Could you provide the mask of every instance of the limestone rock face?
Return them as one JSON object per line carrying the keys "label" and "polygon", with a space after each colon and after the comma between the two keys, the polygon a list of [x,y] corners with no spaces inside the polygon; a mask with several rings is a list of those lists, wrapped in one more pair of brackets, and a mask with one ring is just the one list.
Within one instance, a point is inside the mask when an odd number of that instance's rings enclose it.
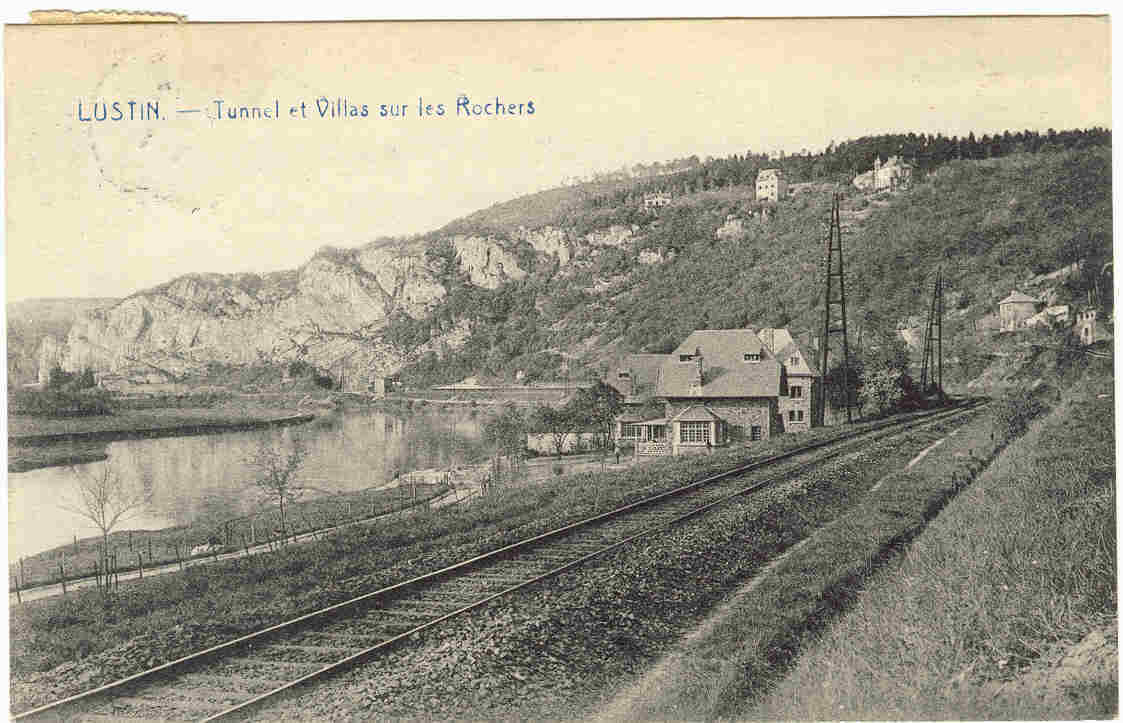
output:
{"label": "limestone rock face", "polygon": [[520,229],[517,238],[530,244],[538,254],[545,256],[552,256],[556,257],[560,266],[567,266],[573,257],[571,246],[564,231],[556,228],[547,226],[540,229],[529,231],[525,229]]}
{"label": "limestone rock face", "polygon": [[50,370],[56,366],[61,366],[65,356],[65,346],[52,335],[46,335],[41,341],[37,350],[38,374],[38,382],[44,385],[48,382]]}
{"label": "limestone rock face", "polygon": [[592,246],[606,246],[623,247],[629,244],[632,239],[634,229],[620,225],[614,225],[606,229],[593,231],[586,235],[585,239],[586,243]]}
{"label": "limestone rock face", "polygon": [[508,279],[516,280],[524,278],[528,274],[519,266],[517,258],[492,237],[483,238],[478,236],[455,235],[451,240],[459,258],[461,269],[468,274],[472,284],[485,288],[494,289]]}
{"label": "limestone rock face", "polygon": [[[376,334],[395,311],[418,316],[446,292],[425,266],[423,248],[383,242],[355,249],[324,248],[298,270],[264,274],[191,274],[134,295],[110,307],[82,315],[71,328],[65,344],[44,342],[39,357],[41,375],[57,362],[71,372],[89,367],[101,372],[154,375],[170,380],[204,371],[210,363],[241,365],[262,361],[283,361],[300,358],[343,378],[346,386],[360,392],[372,374],[391,374],[402,364],[402,353],[379,341]],[[490,265],[481,266],[481,274],[500,278],[496,272],[505,257],[497,253]]]}

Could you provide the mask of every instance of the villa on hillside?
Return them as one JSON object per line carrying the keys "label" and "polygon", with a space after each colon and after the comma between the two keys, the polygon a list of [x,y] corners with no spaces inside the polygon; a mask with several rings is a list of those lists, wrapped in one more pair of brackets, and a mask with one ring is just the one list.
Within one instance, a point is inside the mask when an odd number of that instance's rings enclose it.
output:
{"label": "villa on hillside", "polygon": [[913,167],[898,156],[891,156],[883,163],[879,156],[875,159],[873,169],[855,177],[853,185],[862,190],[871,191],[895,190],[907,186],[912,178]]}
{"label": "villa on hillside", "polygon": [[1014,331],[1025,327],[1025,322],[1036,314],[1045,305],[1042,300],[1027,295],[1019,291],[1015,290],[1005,298],[999,302],[999,313],[1002,331]]}
{"label": "villa on hillside", "polygon": [[698,330],[689,335],[670,355],[642,355],[641,385],[655,379],[649,395],[624,395],[635,404],[616,419],[616,441],[634,444],[637,455],[674,455],[705,451],[737,441],[763,441],[778,433],[811,429],[812,405],[818,381],[809,357],[786,329],[735,329],[727,330]]}
{"label": "villa on hillside", "polygon": [[759,171],[756,181],[756,200],[769,200],[776,202],[787,197],[788,182],[784,179],[782,169],[772,168]]}

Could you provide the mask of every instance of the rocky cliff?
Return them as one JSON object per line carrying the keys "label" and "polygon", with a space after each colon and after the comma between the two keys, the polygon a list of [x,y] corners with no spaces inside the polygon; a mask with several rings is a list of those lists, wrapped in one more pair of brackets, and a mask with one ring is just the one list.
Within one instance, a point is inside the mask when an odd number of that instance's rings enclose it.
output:
{"label": "rocky cliff", "polygon": [[[406,361],[442,344],[456,349],[466,338],[466,329],[457,327],[415,350],[398,349],[382,340],[379,333],[391,315],[403,313],[419,319],[447,293],[426,261],[424,243],[383,239],[355,249],[322,248],[299,269],[267,274],[190,274],[130,296],[111,306],[82,314],[70,329],[64,345],[53,338],[45,340],[38,354],[41,369],[58,364],[70,372],[88,368],[139,382],[182,379],[205,371],[210,364],[242,365],[300,359],[343,378],[345,389],[366,392],[373,377],[394,374]],[[624,243],[632,232],[620,229],[600,233],[596,238],[572,240],[561,230],[549,227],[532,231],[520,230],[512,240],[461,234],[448,237],[462,271],[473,285],[491,289],[527,276],[516,250],[521,246],[537,257],[568,265],[579,247]]]}

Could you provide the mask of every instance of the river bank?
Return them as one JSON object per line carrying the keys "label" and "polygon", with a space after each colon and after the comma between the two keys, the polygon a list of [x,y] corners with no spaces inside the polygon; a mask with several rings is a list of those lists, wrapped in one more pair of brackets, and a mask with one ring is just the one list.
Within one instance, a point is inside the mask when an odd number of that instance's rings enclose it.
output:
{"label": "river bank", "polygon": [[105,445],[112,441],[223,433],[307,423],[317,416],[292,406],[267,406],[244,402],[225,404],[217,407],[126,410],[110,415],[76,418],[50,418],[11,414],[8,419],[8,471],[18,473],[46,467],[88,463],[106,459]]}

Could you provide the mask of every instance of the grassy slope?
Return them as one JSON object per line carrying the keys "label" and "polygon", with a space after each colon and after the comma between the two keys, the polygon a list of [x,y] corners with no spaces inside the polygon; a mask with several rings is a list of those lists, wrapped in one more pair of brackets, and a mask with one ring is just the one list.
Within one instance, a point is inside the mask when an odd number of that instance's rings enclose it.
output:
{"label": "grassy slope", "polygon": [[1100,376],[1076,388],[1056,411],[1033,426],[1022,440],[1005,451],[968,492],[960,496],[913,546],[902,563],[879,576],[851,613],[830,630],[805,654],[791,674],[757,706],[737,710],[752,717],[787,719],[994,718],[1068,718],[1109,717],[1115,713],[1117,669],[1109,680],[1080,685],[1057,696],[996,696],[986,682],[1011,678],[1057,644],[1075,641],[1117,615],[1113,405],[1110,377]]}
{"label": "grassy slope", "polygon": [[[495,291],[475,305],[487,314],[459,307],[435,310],[435,316],[477,316],[477,340],[455,357],[457,367],[499,377],[533,365],[529,355],[551,348],[575,351],[599,340],[584,362],[595,365],[609,342],[623,351],[667,351],[694,329],[789,325],[795,331],[814,331],[821,319],[822,225],[828,214],[829,194],[823,186],[780,203],[771,221],[746,220],[744,234],[719,240],[714,235],[729,214],[744,218],[753,191],[741,186],[714,191],[684,193],[657,216],[639,213],[633,243],[627,248],[591,249],[567,268],[541,264],[537,272],[519,285],[518,303],[504,304]],[[978,345],[972,322],[996,312],[996,302],[1031,276],[1085,257],[1096,270],[1111,250],[1110,147],[1050,153],[1020,154],[984,161],[953,161],[941,167],[903,194],[871,199],[851,188],[844,188],[843,220],[846,227],[848,313],[867,351],[883,337],[893,335],[900,320],[926,315],[935,266],[944,264],[949,307],[943,336],[951,381],[978,373],[972,362]],[[552,214],[523,199],[502,205],[529,227],[540,226],[545,218],[574,237],[605,219],[629,216],[631,204],[586,209],[570,198],[564,214]],[[1057,304],[1082,299],[1086,278],[1061,291]],[[660,250],[669,258],[653,266],[638,263],[640,250]],[[492,209],[479,215],[504,228],[514,221]],[[406,367],[405,376],[424,381],[427,373]]]}

